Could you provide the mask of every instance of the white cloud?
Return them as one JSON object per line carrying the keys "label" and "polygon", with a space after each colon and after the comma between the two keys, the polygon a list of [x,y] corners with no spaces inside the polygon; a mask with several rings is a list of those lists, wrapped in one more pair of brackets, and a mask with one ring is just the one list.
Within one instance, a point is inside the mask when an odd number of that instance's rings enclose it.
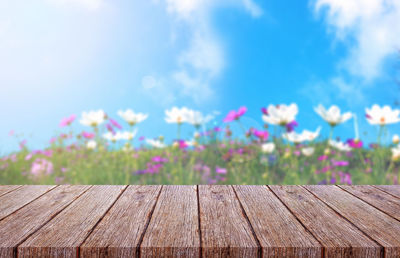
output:
{"label": "white cloud", "polygon": [[371,81],[382,75],[384,62],[386,58],[397,52],[400,47],[400,0],[317,0],[315,3],[315,11],[320,13],[322,9],[326,9],[326,20],[338,39],[347,43],[350,45],[349,55],[341,64],[353,75],[359,76],[367,81]]}
{"label": "white cloud", "polygon": [[[185,26],[189,30],[189,34],[187,47],[178,54],[177,59],[177,68],[171,72],[171,79],[182,87],[179,94],[193,98],[196,102],[200,102],[212,97],[213,93],[212,84],[214,79],[220,75],[225,66],[224,51],[220,40],[214,32],[211,24],[210,17],[212,11],[215,7],[220,6],[240,5],[246,9],[253,17],[258,17],[262,15],[262,9],[251,0],[227,0],[219,2],[208,0],[166,0],[166,8],[176,24]],[[176,40],[178,36],[175,30],[172,34],[172,38]]]}

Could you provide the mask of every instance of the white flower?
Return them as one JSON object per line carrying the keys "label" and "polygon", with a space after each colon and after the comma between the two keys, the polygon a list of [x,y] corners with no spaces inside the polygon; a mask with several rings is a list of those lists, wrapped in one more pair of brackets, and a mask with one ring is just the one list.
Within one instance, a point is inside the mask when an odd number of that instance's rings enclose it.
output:
{"label": "white flower", "polygon": [[304,156],[310,156],[314,154],[314,150],[316,150],[312,147],[304,147],[306,148],[302,148],[301,151]]}
{"label": "white flower", "polygon": [[272,142],[268,142],[270,143],[265,143],[261,145],[261,148],[262,152],[267,153],[272,153],[275,149],[275,144]]}
{"label": "white flower", "polygon": [[105,138],[107,140],[114,142],[114,143],[119,140],[121,135],[120,134],[120,133],[113,134],[112,132],[108,132],[104,134],[103,133],[103,138]]}
{"label": "white flower", "polygon": [[80,123],[87,126],[92,126],[94,127],[99,125],[103,123],[106,117],[106,115],[104,111],[103,110],[99,110],[97,111],[83,112],[82,115],[82,119],[81,117]]}
{"label": "white flower", "polygon": [[400,157],[400,145],[395,146],[397,147],[391,149],[392,151],[392,159],[395,160],[399,159]]}
{"label": "white flower", "polygon": [[366,112],[367,120],[371,125],[383,125],[396,123],[400,122],[400,110],[394,109],[396,110],[392,110],[391,107],[387,106],[381,107],[377,105],[373,105],[371,109],[366,108]]}
{"label": "white flower", "polygon": [[214,117],[215,116],[211,115],[204,116],[201,112],[193,110],[188,110],[186,116],[186,122],[196,127],[200,127],[202,125],[207,123],[213,119]]}
{"label": "white flower", "polygon": [[329,140],[329,145],[341,151],[350,151],[352,150],[350,146],[346,143],[339,141]]}
{"label": "white flower", "polygon": [[335,105],[331,106],[327,111],[322,105],[319,105],[318,107],[314,109],[316,113],[317,113],[327,122],[332,126],[345,122],[351,118],[352,114],[348,112],[341,114],[340,108]]}
{"label": "white flower", "polygon": [[400,142],[400,138],[399,135],[395,134],[394,136],[393,134],[392,140],[393,144],[398,144]]}
{"label": "white flower", "polygon": [[312,141],[318,137],[321,128],[319,126],[315,132],[304,130],[299,134],[293,131],[288,133],[285,133],[281,136],[285,139],[291,142],[297,143],[301,143],[305,141]]}
{"label": "white flower", "polygon": [[297,104],[293,103],[288,106],[284,104],[278,105],[269,105],[267,110],[269,114],[262,116],[263,121],[270,124],[277,125],[285,125],[295,120],[296,116],[298,112],[298,108]]}
{"label": "white flower", "polygon": [[130,125],[132,126],[143,121],[148,118],[148,114],[140,113],[136,113],[132,110],[130,109],[128,109],[124,111],[120,110],[118,111],[118,115],[123,119]]}
{"label": "white flower", "polygon": [[176,123],[181,124],[185,122],[187,122],[188,114],[190,111],[189,109],[185,107],[181,108],[174,107],[170,110],[165,110],[165,116],[166,114],[165,121],[168,123]]}
{"label": "white flower", "polygon": [[91,141],[88,141],[86,145],[87,149],[92,149],[90,150],[96,149],[97,145],[97,142],[93,140],[89,140]]}
{"label": "white flower", "polygon": [[126,140],[130,141],[136,136],[137,132],[137,130],[135,130],[133,131],[117,132],[117,138],[120,140]]}
{"label": "white flower", "polygon": [[150,145],[155,148],[163,148],[167,146],[162,142],[163,141],[151,139],[147,139],[146,142]]}

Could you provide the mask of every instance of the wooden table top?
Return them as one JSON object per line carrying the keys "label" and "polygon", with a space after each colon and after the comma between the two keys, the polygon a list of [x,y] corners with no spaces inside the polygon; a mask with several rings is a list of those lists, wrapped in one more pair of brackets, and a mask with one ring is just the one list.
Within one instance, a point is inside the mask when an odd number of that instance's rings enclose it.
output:
{"label": "wooden table top", "polygon": [[324,256],[341,257],[400,257],[400,186],[218,186],[214,185],[184,186],[120,186],[100,185],[94,186],[62,185],[58,186],[0,186],[0,257],[193,257],[320,257]]}

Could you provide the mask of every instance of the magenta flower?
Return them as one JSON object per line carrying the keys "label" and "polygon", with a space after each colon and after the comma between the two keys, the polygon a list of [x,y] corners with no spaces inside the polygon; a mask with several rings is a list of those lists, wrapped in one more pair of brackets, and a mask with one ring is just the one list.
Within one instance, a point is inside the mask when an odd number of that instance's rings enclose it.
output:
{"label": "magenta flower", "polygon": [[217,166],[215,170],[217,174],[227,174],[227,169],[226,168],[222,168]]}
{"label": "magenta flower", "polygon": [[223,121],[226,122],[230,122],[235,120],[239,120],[241,116],[242,116],[247,112],[247,108],[243,106],[241,107],[240,107],[238,111],[233,110],[229,112],[227,116],[225,117]]}
{"label": "magenta flower", "polygon": [[267,108],[263,107],[262,106],[261,111],[264,115],[268,115],[269,114]]}
{"label": "magenta flower", "polygon": [[332,160],[332,165],[337,167],[348,166],[349,164],[349,162],[344,160],[340,161],[338,161]]}
{"label": "magenta flower", "polygon": [[322,161],[327,160],[329,157],[327,155],[323,155],[317,158],[319,159],[317,160]]}
{"label": "magenta flower", "polygon": [[361,140],[357,139],[348,139],[347,142],[350,147],[355,148],[362,148],[363,144],[363,142]]}
{"label": "magenta flower", "polygon": [[253,134],[258,138],[263,141],[264,141],[268,140],[269,134],[267,131],[259,131],[255,129],[254,128]]}
{"label": "magenta flower", "polygon": [[158,163],[164,163],[168,162],[168,159],[166,158],[160,157],[162,156],[156,156],[152,158],[152,161]]}
{"label": "magenta flower", "polygon": [[93,139],[95,137],[95,133],[87,132],[83,131],[85,132],[82,132],[82,136],[86,139]]}
{"label": "magenta flower", "polygon": [[144,136],[140,136],[139,139],[139,141],[141,141],[145,140],[145,137]]}
{"label": "magenta flower", "polygon": [[63,127],[68,126],[76,119],[76,115],[74,114],[73,114],[68,117],[63,118],[60,123],[60,127]]}
{"label": "magenta flower", "polygon": [[122,128],[122,127],[116,120],[109,118],[109,120],[112,126],[113,126],[121,130]]}
{"label": "magenta flower", "polygon": [[178,145],[180,149],[184,149],[188,147],[189,145],[185,142],[187,141],[181,140],[179,140],[178,143],[180,145]]}
{"label": "magenta flower", "polygon": [[116,133],[112,125],[113,124],[106,124],[106,127],[108,131],[115,135]]}
{"label": "magenta flower", "polygon": [[286,130],[287,132],[291,132],[295,130],[293,129],[298,126],[298,125],[297,121],[294,120],[290,122],[291,123],[286,124]]}

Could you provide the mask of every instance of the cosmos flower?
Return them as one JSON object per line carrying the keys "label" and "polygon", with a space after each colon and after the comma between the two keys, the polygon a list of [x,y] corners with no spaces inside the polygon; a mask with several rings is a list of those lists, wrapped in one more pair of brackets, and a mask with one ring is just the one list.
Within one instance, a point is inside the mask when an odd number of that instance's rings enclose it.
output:
{"label": "cosmos flower", "polygon": [[180,108],[174,107],[170,110],[165,110],[165,116],[166,114],[165,121],[168,123],[174,123],[181,124],[187,122],[188,115],[190,111],[188,108],[184,107]]}
{"label": "cosmos flower", "polygon": [[336,105],[332,105],[328,110],[326,109],[321,105],[320,105],[314,109],[317,114],[318,114],[327,122],[332,126],[336,126],[337,125],[345,122],[351,118],[352,117],[352,113],[348,112],[341,114],[340,108]]}
{"label": "cosmos flower", "polygon": [[263,114],[262,118],[265,123],[284,126],[296,119],[296,116],[298,112],[298,108],[297,104],[293,103],[288,106],[284,104],[278,105],[269,105],[267,110],[267,114]]}
{"label": "cosmos flower", "polygon": [[117,138],[121,140],[125,140],[130,141],[136,136],[137,132],[137,130],[132,130],[134,131],[130,131],[118,132],[117,134]]}
{"label": "cosmos flower", "polygon": [[363,142],[361,140],[357,139],[349,139],[348,138],[347,143],[350,147],[355,149],[362,148],[363,144]]}
{"label": "cosmos flower", "polygon": [[162,141],[153,139],[146,139],[146,143],[150,145],[155,148],[165,148],[166,146]]}
{"label": "cosmos flower", "polygon": [[186,122],[192,125],[197,128],[207,123],[213,119],[214,117],[214,116],[210,114],[205,116],[199,111],[191,110],[189,109],[186,114]]}
{"label": "cosmos flower", "polygon": [[52,162],[49,161],[45,159],[39,158],[38,158],[32,163],[31,167],[30,172],[33,176],[38,177],[44,175],[48,175],[52,174],[54,170]]}
{"label": "cosmos flower", "polygon": [[63,118],[60,123],[60,127],[63,127],[71,125],[74,120],[76,119],[76,115],[74,114],[73,114],[68,117]]}
{"label": "cosmos flower", "polygon": [[253,132],[254,135],[262,141],[264,141],[268,140],[269,134],[267,131],[261,131],[254,129]]}
{"label": "cosmos flower", "polygon": [[339,141],[331,140],[329,140],[329,145],[339,150],[340,151],[351,151],[352,149],[349,145],[349,144]]}
{"label": "cosmos flower", "polygon": [[392,139],[392,143],[395,144],[399,144],[400,143],[400,139],[399,135],[395,134],[396,135],[393,135]]}
{"label": "cosmos flower", "polygon": [[275,149],[275,144],[272,142],[268,142],[270,143],[265,143],[261,145],[261,149],[263,153],[272,153]]}
{"label": "cosmos flower", "polygon": [[288,133],[285,133],[281,136],[285,139],[289,141],[298,144],[307,141],[312,141],[316,139],[319,135],[321,129],[322,128],[318,127],[315,132],[304,130],[300,134],[293,131]]}
{"label": "cosmos flower", "polygon": [[87,132],[83,131],[82,134],[82,136],[86,139],[93,139],[95,137],[95,133]]}
{"label": "cosmos flower", "polygon": [[103,134],[103,138],[105,138],[105,139],[114,143],[119,140],[120,140],[120,136],[121,137],[120,133],[117,133],[115,134],[111,132],[106,132],[108,133]]}
{"label": "cosmos flower", "polygon": [[315,149],[312,147],[306,147],[301,149],[301,153],[305,156],[310,156],[314,154]]}
{"label": "cosmos flower", "polygon": [[396,109],[392,110],[391,107],[387,106],[381,107],[377,105],[373,105],[371,109],[366,108],[366,117],[368,122],[372,125],[384,125],[396,123],[400,122],[400,110]]}
{"label": "cosmos flower", "polygon": [[109,118],[110,124],[115,127],[121,130],[122,128],[122,127],[116,120]]}
{"label": "cosmos flower", "polygon": [[87,149],[91,149],[92,150],[96,149],[97,145],[97,142],[93,140],[89,140],[91,141],[88,141],[86,145]]}
{"label": "cosmos flower", "polygon": [[247,112],[247,108],[244,106],[241,107],[237,110],[239,111],[231,110],[224,119],[223,122],[231,122],[237,120],[239,120],[241,116],[242,116]]}
{"label": "cosmos flower", "polygon": [[298,126],[298,125],[297,121],[294,120],[292,121],[287,124],[286,125],[286,130],[287,132],[291,132],[295,130],[293,129]]}
{"label": "cosmos flower", "polygon": [[86,126],[90,126],[95,127],[101,124],[105,121],[106,115],[104,111],[103,110],[100,110],[96,111],[82,112],[82,117],[80,121],[80,123]]}
{"label": "cosmos flower", "polygon": [[226,168],[222,168],[217,166],[215,169],[215,170],[217,174],[227,174],[227,169]]}
{"label": "cosmos flower", "polygon": [[392,159],[394,160],[396,160],[400,159],[400,145],[395,146],[397,147],[391,148],[392,154]]}
{"label": "cosmos flower", "polygon": [[133,126],[143,121],[148,118],[148,114],[140,113],[136,113],[132,110],[130,109],[128,109],[124,111],[123,110],[119,110],[117,113],[118,115],[130,125]]}

